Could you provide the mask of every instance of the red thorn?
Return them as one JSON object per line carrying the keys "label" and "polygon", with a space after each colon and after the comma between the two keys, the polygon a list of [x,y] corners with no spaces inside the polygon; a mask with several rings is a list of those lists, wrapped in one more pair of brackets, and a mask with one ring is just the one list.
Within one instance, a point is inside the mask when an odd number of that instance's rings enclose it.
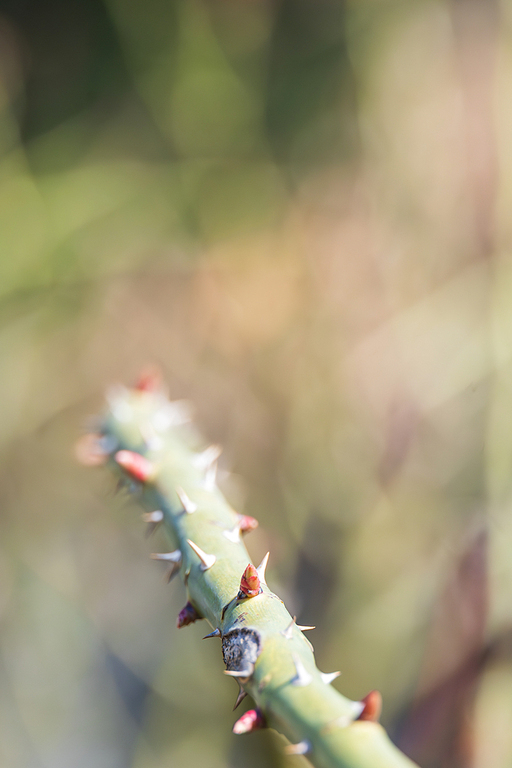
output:
{"label": "red thorn", "polygon": [[191,603],[187,601],[187,604],[181,610],[178,616],[177,623],[177,627],[180,628],[188,625],[202,618]]}
{"label": "red thorn", "polygon": [[246,568],[242,576],[240,584],[240,593],[246,597],[252,597],[261,593],[262,591],[260,580],[257,570],[251,563]]}
{"label": "red thorn", "polygon": [[134,389],[141,392],[153,393],[158,391],[161,389],[162,381],[162,374],[159,368],[155,366],[144,368],[134,388]]}
{"label": "red thorn", "polygon": [[376,690],[372,690],[361,700],[364,705],[364,708],[357,720],[363,720],[377,722],[379,720],[382,708],[382,696],[380,692]]}
{"label": "red thorn", "polygon": [[248,515],[239,515],[239,529],[242,534],[249,532],[257,528],[259,524],[255,518]]}
{"label": "red thorn", "polygon": [[119,466],[125,470],[132,478],[141,482],[145,482],[153,477],[155,473],[155,469],[153,464],[143,456],[135,452],[126,450],[120,450],[115,455],[115,460]]}
{"label": "red thorn", "polygon": [[253,709],[246,712],[237,720],[233,727],[233,733],[238,735],[247,733],[267,727],[266,726],[266,722],[262,712],[258,709]]}

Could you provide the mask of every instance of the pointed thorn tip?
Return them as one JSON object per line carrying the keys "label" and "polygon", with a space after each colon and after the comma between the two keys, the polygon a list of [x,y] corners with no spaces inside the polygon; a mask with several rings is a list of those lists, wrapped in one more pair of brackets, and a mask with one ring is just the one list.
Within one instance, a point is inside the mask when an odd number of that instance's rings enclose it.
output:
{"label": "pointed thorn tip", "polygon": [[194,542],[189,539],[186,540],[190,546],[198,556],[201,562],[201,570],[205,571],[211,568],[215,564],[216,560],[216,556],[212,554],[207,554],[198,546]]}
{"label": "pointed thorn tip", "polygon": [[266,585],[266,578],[265,574],[268,561],[270,554],[271,553],[267,552],[257,569],[258,575],[262,583]]}
{"label": "pointed thorn tip", "polygon": [[193,514],[197,509],[197,504],[192,501],[181,487],[176,487],[176,493],[183,507],[184,511],[188,514]]}
{"label": "pointed thorn tip", "polygon": [[295,744],[291,744],[285,747],[284,752],[288,755],[305,755],[311,751],[311,745],[309,741],[305,740]]}

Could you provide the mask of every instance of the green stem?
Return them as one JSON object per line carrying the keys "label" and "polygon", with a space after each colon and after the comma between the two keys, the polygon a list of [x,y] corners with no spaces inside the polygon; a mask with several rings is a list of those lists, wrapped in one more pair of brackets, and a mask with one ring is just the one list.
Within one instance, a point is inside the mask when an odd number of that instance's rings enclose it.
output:
{"label": "green stem", "polygon": [[[268,725],[286,736],[318,768],[410,768],[415,765],[394,746],[378,723],[359,718],[363,705],[341,695],[325,679],[316,667],[312,647],[281,601],[262,580],[260,595],[245,598],[239,593],[241,577],[251,559],[239,535],[240,517],[229,505],[215,484],[213,469],[205,467],[200,454],[193,451],[183,426],[179,425],[181,410],[179,405],[167,402],[158,392],[120,390],[110,400],[111,407],[102,424],[102,442],[111,468],[140,488],[142,505],[147,511],[162,510],[164,525],[179,563],[179,572],[185,584],[188,598],[196,613],[218,631],[228,672],[234,673],[243,688],[253,699]],[[129,467],[131,459],[147,458],[141,467]],[[209,556],[202,563],[201,552]],[[119,454],[120,449],[134,453]]]}

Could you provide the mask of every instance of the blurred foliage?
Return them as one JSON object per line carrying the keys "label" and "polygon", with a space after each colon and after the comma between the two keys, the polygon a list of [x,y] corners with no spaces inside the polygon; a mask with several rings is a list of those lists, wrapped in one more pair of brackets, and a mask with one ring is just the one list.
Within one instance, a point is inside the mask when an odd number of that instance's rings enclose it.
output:
{"label": "blurred foliage", "polygon": [[166,586],[147,553],[165,542],[145,543],[133,500],[115,494],[108,476],[76,466],[71,447],[110,384],[131,382],[146,363],[160,363],[173,396],[192,400],[204,438],[224,444],[223,487],[231,502],[261,520],[248,544],[255,560],[271,549],[269,581],[302,623],[318,625],[313,637],[319,668],[344,670],[336,685],[354,699],[377,687],[384,695],[383,721],[394,739],[425,768],[508,768],[512,763],[511,655],[512,487],[512,232],[509,212],[512,205],[512,3],[508,0],[355,0],[4,0],[0,5],[0,376],[1,443],[0,648],[0,764],[9,768],[144,768],[292,766],[272,734],[232,737],[234,685],[223,676],[218,645],[201,642],[203,627],[174,628],[184,589]]}

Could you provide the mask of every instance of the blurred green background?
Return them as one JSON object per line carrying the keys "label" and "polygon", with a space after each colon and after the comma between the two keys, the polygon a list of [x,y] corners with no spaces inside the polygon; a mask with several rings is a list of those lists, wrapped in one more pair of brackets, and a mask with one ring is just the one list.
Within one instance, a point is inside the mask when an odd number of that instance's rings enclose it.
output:
{"label": "blurred green background", "polygon": [[0,411],[1,415],[0,664],[0,765],[9,768],[250,768],[306,765],[303,758],[283,758],[281,740],[272,733],[233,737],[235,684],[224,676],[218,643],[201,641],[205,627],[174,628],[185,590],[175,582],[169,588],[149,554],[163,543],[145,540],[136,506],[104,471],[77,466],[72,447],[112,383],[132,383],[146,363],[161,365],[173,397],[191,399],[204,438],[224,445],[222,485],[232,504],[261,521],[247,543],[256,562],[270,548],[269,583],[301,622],[319,627],[310,633],[320,670],[343,670],[334,686],[356,700],[375,687],[384,694],[383,722],[398,745],[425,768],[507,768],[512,766],[512,1],[502,0],[0,0]]}

